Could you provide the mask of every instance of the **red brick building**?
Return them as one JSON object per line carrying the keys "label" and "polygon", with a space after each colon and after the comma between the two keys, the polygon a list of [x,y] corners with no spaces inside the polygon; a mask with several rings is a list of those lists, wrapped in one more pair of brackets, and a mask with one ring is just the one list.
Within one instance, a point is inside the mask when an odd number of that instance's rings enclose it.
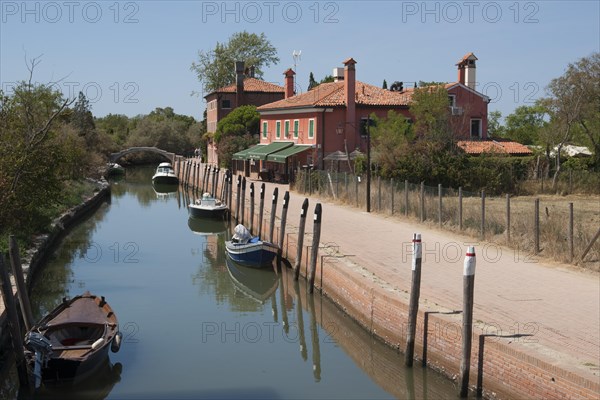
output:
{"label": "red brick building", "polygon": [[[391,109],[411,119],[410,106],[414,89],[388,90],[356,80],[356,60],[349,58],[343,62],[344,68],[334,68],[334,82],[322,84],[305,93],[293,95],[295,71],[288,69],[285,73],[285,99],[257,107],[261,117],[260,145],[252,150],[248,149],[235,155],[233,159],[249,161],[244,170],[248,176],[265,168],[286,175],[301,165],[312,165],[316,168],[324,169],[326,157],[332,153],[341,152],[347,155],[356,150],[365,152],[367,145],[367,117],[373,114],[383,119]],[[457,139],[487,139],[487,106],[490,99],[475,90],[475,56],[470,52],[458,62],[458,81],[444,85],[448,91],[452,128]]]}
{"label": "red brick building", "polygon": [[[244,62],[235,62],[236,76],[236,82],[224,87],[218,89],[204,97],[207,104],[207,132],[212,133],[216,132],[218,122],[226,116],[234,109],[239,106],[246,105],[254,105],[258,106],[280,100],[284,98],[284,87],[258,79],[254,77],[254,67],[244,69]],[[213,164],[218,165],[218,159],[215,144],[209,141],[207,152],[207,162]]]}

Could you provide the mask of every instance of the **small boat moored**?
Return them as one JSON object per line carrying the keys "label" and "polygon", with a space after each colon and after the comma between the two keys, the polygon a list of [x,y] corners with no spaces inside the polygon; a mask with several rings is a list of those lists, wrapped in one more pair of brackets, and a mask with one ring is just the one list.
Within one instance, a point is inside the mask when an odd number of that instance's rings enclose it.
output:
{"label": "small boat moored", "polygon": [[106,177],[115,176],[120,176],[125,174],[125,168],[119,164],[117,163],[108,163],[106,169],[105,175]]}
{"label": "small boat moored", "polygon": [[225,242],[226,250],[229,257],[238,264],[251,267],[260,268],[271,265],[280,248],[276,245],[267,241],[263,241],[257,236],[252,236],[245,226],[238,224],[234,229],[234,234],[231,240]]}
{"label": "small boat moored", "polygon": [[39,387],[42,381],[61,381],[77,379],[82,379],[89,376],[99,369],[108,355],[108,348],[117,353],[120,347],[122,335],[119,330],[117,317],[104,298],[86,292],[69,300],[63,299],[62,303],[40,321],[26,334],[24,342],[27,363],[35,381],[35,388]]}
{"label": "small boat moored", "polygon": [[204,193],[201,198],[190,204],[188,206],[189,215],[194,218],[223,218],[224,214],[228,209],[227,205],[222,202],[208,193]]}
{"label": "small boat moored", "polygon": [[160,163],[156,170],[156,171],[152,178],[152,182],[155,184],[178,184],[179,180],[173,169],[172,165],[168,162]]}

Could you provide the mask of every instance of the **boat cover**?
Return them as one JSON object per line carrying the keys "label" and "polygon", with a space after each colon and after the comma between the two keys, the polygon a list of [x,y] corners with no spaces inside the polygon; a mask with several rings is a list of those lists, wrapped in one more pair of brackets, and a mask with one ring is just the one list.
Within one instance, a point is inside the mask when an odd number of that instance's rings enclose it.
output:
{"label": "boat cover", "polygon": [[234,229],[234,234],[232,238],[232,241],[238,243],[247,243],[251,238],[252,237],[250,233],[247,228],[243,225],[242,224],[238,224]]}

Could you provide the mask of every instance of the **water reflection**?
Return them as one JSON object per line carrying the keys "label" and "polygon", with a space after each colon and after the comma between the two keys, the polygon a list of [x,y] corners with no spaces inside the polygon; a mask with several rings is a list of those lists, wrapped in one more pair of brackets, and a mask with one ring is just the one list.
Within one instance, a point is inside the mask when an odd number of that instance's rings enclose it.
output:
{"label": "water reflection", "polygon": [[113,388],[121,379],[122,367],[121,363],[112,364],[107,356],[101,363],[102,364],[98,371],[86,379],[81,381],[65,382],[53,385],[45,385],[35,395],[35,399],[94,400],[98,400],[105,399],[109,394]]}
{"label": "water reflection", "polygon": [[265,303],[276,291],[279,283],[279,278],[272,269],[268,269],[251,268],[240,265],[236,263],[228,257],[226,257],[226,264],[229,275],[235,286],[239,290],[250,298],[255,300],[261,303]]}

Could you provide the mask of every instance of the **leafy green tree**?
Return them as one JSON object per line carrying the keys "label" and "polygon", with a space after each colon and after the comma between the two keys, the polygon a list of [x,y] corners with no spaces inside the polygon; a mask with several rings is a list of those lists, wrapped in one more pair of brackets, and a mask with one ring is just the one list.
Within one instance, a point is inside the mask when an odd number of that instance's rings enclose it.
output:
{"label": "leafy green tree", "polygon": [[319,81],[319,84],[326,83],[334,82],[334,77],[331,75],[327,75]]}
{"label": "leafy green tree", "polygon": [[379,166],[381,173],[384,177],[392,177],[396,175],[396,169],[400,160],[408,154],[408,150],[415,139],[412,126],[404,115],[390,110],[385,118],[380,118],[373,116],[374,126],[370,128],[372,152],[373,162]]}
{"label": "leafy green tree", "polygon": [[502,117],[501,111],[496,110],[488,113],[488,136],[493,139],[496,138],[502,138],[505,134],[505,127],[501,124],[500,120]]}
{"label": "leafy green tree", "polygon": [[214,135],[213,139],[218,145],[218,156],[222,165],[229,167],[232,155],[236,152],[240,151],[258,142],[260,115],[253,104],[238,107],[231,112],[217,124],[217,129]]}
{"label": "leafy green tree", "polygon": [[529,145],[541,143],[540,136],[541,131],[547,124],[547,108],[539,102],[532,106],[520,106],[516,108],[512,114],[508,115],[505,119],[505,127],[503,136],[511,140],[527,145]]}
{"label": "leafy green tree", "polygon": [[246,65],[255,67],[255,76],[261,79],[264,73],[264,68],[278,63],[277,51],[267,38],[263,32],[259,35],[244,31],[233,34],[226,43],[221,43],[217,42],[214,49],[209,51],[199,50],[197,61],[193,62],[190,69],[196,74],[198,79],[202,84],[204,92],[209,93],[219,88],[235,82],[235,76],[234,61],[244,61]]}
{"label": "leafy green tree", "polygon": [[312,72],[310,72],[309,79],[309,83],[307,91],[312,89],[319,84],[316,81]]}
{"label": "leafy green tree", "polygon": [[386,80],[384,78],[382,86],[383,89],[388,89],[388,85]]}
{"label": "leafy green tree", "polygon": [[454,140],[452,130],[450,124],[450,110],[448,100],[448,91],[441,85],[436,86],[420,87],[414,90],[410,107],[410,111],[413,116],[415,121],[414,125],[415,133],[419,136],[427,140],[440,143],[445,147],[450,149]]}
{"label": "leafy green tree", "polygon": [[[547,88],[549,96],[541,101],[548,108],[550,116],[550,131],[559,155],[563,146],[572,141],[582,142],[589,145],[593,151],[593,165],[600,171],[600,53],[596,52],[590,56],[582,58],[573,64],[569,64],[564,74],[552,80]],[[555,172],[553,181],[554,185],[561,171],[561,157],[555,157]]]}
{"label": "leafy green tree", "polygon": [[30,80],[20,82],[14,89],[12,95],[8,96],[0,91],[0,194],[0,229],[9,229],[17,227],[20,233],[43,228],[49,221],[48,211],[59,198],[61,194],[64,153],[57,138],[62,124],[61,117],[70,102],[62,98],[60,93],[52,89],[52,85],[41,85],[32,83],[33,69],[37,63],[33,59],[30,69]]}
{"label": "leafy green tree", "polygon": [[108,114],[107,116],[95,119],[95,125],[98,131],[109,136],[117,146],[122,146],[129,136],[130,129],[132,129],[132,125],[130,120],[126,115],[118,114]]}

